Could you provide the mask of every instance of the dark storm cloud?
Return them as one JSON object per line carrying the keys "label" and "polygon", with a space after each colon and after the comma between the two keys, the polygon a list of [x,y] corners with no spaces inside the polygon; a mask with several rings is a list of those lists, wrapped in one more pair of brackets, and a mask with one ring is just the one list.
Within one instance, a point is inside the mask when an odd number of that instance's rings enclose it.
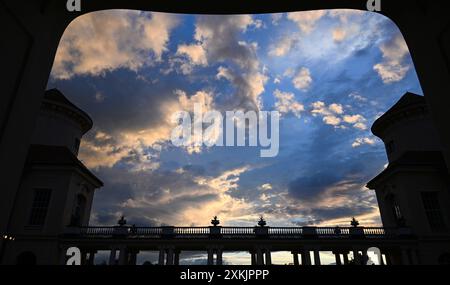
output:
{"label": "dark storm cloud", "polygon": [[[181,88],[188,84],[182,80],[176,83],[174,82],[170,85],[162,83],[152,85],[137,78],[136,73],[126,70],[118,70],[113,73],[108,73],[104,77],[94,80],[88,77],[77,77],[69,81],[63,81],[57,83],[59,89],[71,100],[90,115],[94,122],[94,128],[102,130],[109,133],[115,133],[119,131],[129,131],[140,130],[158,125],[166,115],[161,107],[169,100],[175,100],[174,86]],[[101,94],[101,101],[98,101],[98,94]],[[158,77],[161,75],[153,74]]]}
{"label": "dark storm cloud", "polygon": [[289,183],[289,193],[296,198],[303,201],[310,201],[316,198],[322,194],[327,188],[334,184],[338,182],[340,178],[328,172],[319,172],[319,173],[308,175],[310,176],[300,177]]}
{"label": "dark storm cloud", "polygon": [[[364,205],[358,205],[346,206],[331,208],[313,208],[302,213],[304,216],[311,217],[307,224],[318,224],[334,219],[348,219],[348,225],[350,225],[350,221],[352,217],[368,214],[372,213],[374,209],[373,206],[362,204]],[[301,226],[305,225],[305,221],[299,222],[292,221],[295,224]]]}

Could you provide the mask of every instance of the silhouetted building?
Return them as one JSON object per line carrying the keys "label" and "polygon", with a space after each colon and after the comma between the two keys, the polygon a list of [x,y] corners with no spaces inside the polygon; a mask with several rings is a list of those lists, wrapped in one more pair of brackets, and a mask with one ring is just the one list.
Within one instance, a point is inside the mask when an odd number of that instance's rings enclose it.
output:
{"label": "silhouetted building", "polygon": [[92,126],[92,121],[87,114],[71,103],[58,90],[48,90],[43,102],[17,196],[8,229],[13,239],[2,248],[3,264],[66,264],[66,250],[74,246],[79,248],[81,253],[80,264],[93,264],[97,251],[110,251],[109,264],[135,264],[140,251],[159,250],[158,265],[178,265],[181,251],[207,250],[208,256],[208,265],[222,265],[222,252],[227,251],[249,251],[253,265],[271,265],[271,251],[291,251],[294,265],[305,265],[311,265],[313,255],[315,264],[320,264],[320,251],[331,251],[335,255],[336,265],[363,264],[368,260],[368,248],[377,247],[382,257],[379,262],[387,264],[450,264],[450,182],[437,134],[434,128],[424,97],[409,93],[405,94],[395,105],[374,123],[371,131],[383,140],[386,146],[389,165],[366,186],[376,191],[384,228],[364,228],[354,219],[350,227],[308,227],[286,228],[269,227],[262,217],[256,227],[221,227],[215,216],[210,227],[144,227],[128,226],[124,217],[119,221],[117,226],[84,228],[88,225],[92,202],[95,190],[103,185],[77,158],[81,138]]}
{"label": "silhouetted building", "polygon": [[390,228],[409,227],[417,237],[418,241],[417,253],[421,264],[429,264],[446,263],[450,252],[450,187],[448,171],[443,157],[442,148],[424,97],[407,92],[389,111],[376,120],[372,127],[372,132],[383,140],[387,153],[389,164],[378,176],[368,183],[367,187],[376,191],[381,216],[384,227]]}
{"label": "silhouetted building", "polygon": [[23,172],[21,184],[16,196],[13,212],[9,224],[9,232],[16,240],[7,244],[4,251],[3,262],[7,264],[23,263],[54,264],[59,258],[58,238],[67,226],[88,226],[92,202],[95,190],[104,184],[87,169],[77,157],[82,136],[92,128],[93,122],[88,115],[73,104],[58,90],[53,89],[46,92],[36,124],[25,167]]}

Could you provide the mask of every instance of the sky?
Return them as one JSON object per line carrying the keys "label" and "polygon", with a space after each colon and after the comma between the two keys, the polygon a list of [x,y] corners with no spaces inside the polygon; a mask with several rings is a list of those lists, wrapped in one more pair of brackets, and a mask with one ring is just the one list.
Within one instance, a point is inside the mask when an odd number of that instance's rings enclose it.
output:
{"label": "sky", "polygon": [[[217,214],[223,226],[254,226],[261,214],[270,226],[348,226],[352,217],[356,217],[362,226],[380,226],[381,222],[375,194],[365,187],[366,183],[385,168],[387,160],[382,141],[371,134],[370,128],[374,121],[386,111],[408,91],[423,95],[405,40],[394,23],[380,14],[350,10],[335,10],[253,15],[185,15],[119,10],[111,10],[92,13],[79,17],[70,24],[60,42],[47,88],[58,88],[68,98],[92,117],[95,127],[83,137],[79,157],[106,185],[95,193],[90,225],[114,225],[123,214],[130,224],[145,226],[171,225],[188,226],[205,226]],[[174,146],[170,140],[175,123],[171,119],[176,110],[192,111],[194,103],[201,103],[206,110],[231,111],[278,111],[280,115],[280,147],[277,157],[261,158],[259,147]]]}

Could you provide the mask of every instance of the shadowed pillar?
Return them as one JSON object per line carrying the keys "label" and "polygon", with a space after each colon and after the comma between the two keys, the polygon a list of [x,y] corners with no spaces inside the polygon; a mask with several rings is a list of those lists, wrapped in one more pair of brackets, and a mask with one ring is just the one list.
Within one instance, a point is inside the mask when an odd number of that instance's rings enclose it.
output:
{"label": "shadowed pillar", "polygon": [[129,263],[127,264],[132,265],[136,265],[137,261],[137,254],[140,252],[137,250],[132,250],[131,252],[130,250]]}
{"label": "shadowed pillar", "polygon": [[348,265],[349,263],[348,256],[348,252],[344,252],[343,255],[344,265]]}
{"label": "shadowed pillar", "polygon": [[167,260],[166,264],[169,265],[174,265],[174,250],[173,248],[169,248],[166,250],[167,254]]}
{"label": "shadowed pillar", "polygon": [[94,265],[95,257],[95,255],[97,251],[95,250],[91,250],[89,253],[89,258],[87,262],[88,265]]}
{"label": "shadowed pillar", "polygon": [[125,247],[121,247],[119,253],[119,260],[118,264],[121,265],[127,265],[128,261],[128,249]]}
{"label": "shadowed pillar", "polygon": [[269,249],[266,249],[265,252],[265,265],[270,265],[272,264],[271,257],[271,253]]}
{"label": "shadowed pillar", "polygon": [[359,253],[358,249],[353,249],[353,256],[355,265],[361,265],[362,263]]}
{"label": "shadowed pillar", "polygon": [[110,265],[116,265],[116,248],[112,248],[110,251],[109,264]]}
{"label": "shadowed pillar", "polygon": [[256,251],[256,264],[258,265],[262,265],[264,264],[264,260],[263,253],[261,249],[262,248],[258,248]]}
{"label": "shadowed pillar", "polygon": [[320,251],[318,250],[314,250],[314,265],[321,265],[320,255]]}
{"label": "shadowed pillar", "polygon": [[218,249],[216,252],[217,256],[216,265],[221,265],[223,264],[222,253],[223,253],[221,249]]}
{"label": "shadowed pillar", "polygon": [[[340,254],[339,252],[334,252],[336,265],[342,265],[341,261]],[[345,254],[344,255],[345,257]]]}
{"label": "shadowed pillar", "polygon": [[311,259],[309,250],[305,249],[303,249],[301,253],[302,263],[302,265],[311,265]]}
{"label": "shadowed pillar", "polygon": [[293,256],[293,261],[295,266],[298,266],[300,264],[299,261],[299,257],[298,252],[291,252]]}
{"label": "shadowed pillar", "polygon": [[159,252],[159,256],[158,263],[160,265],[164,265],[165,261],[165,250],[164,248],[160,248]]}
{"label": "shadowed pillar", "polygon": [[212,265],[214,264],[214,260],[213,249],[209,248],[211,249],[208,249],[208,256],[207,265]]}
{"label": "shadowed pillar", "polygon": [[174,253],[174,265],[179,265],[180,250],[175,250]]}
{"label": "shadowed pillar", "polygon": [[404,248],[402,248],[401,251],[401,255],[402,265],[410,265],[409,255],[408,253],[408,249]]}
{"label": "shadowed pillar", "polygon": [[251,265],[256,265],[257,261],[256,263],[256,252],[253,250],[250,251],[251,259]]}

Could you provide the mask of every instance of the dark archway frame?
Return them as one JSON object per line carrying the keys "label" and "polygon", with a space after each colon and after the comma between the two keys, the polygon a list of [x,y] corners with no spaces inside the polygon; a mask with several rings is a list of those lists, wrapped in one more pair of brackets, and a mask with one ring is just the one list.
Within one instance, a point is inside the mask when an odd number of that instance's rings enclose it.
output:
{"label": "dark archway frame", "polygon": [[[69,23],[81,14],[108,9],[129,9],[176,13],[205,14],[245,14],[268,13],[330,9],[351,9],[366,10],[367,0],[324,0],[264,1],[247,0],[243,1],[179,0],[82,0],[82,12],[67,12],[66,7],[67,0],[0,0],[0,23],[3,29],[0,44],[0,62],[2,89],[0,96],[0,172],[2,180],[0,207],[0,234],[8,232],[11,210],[14,204],[35,120],[46,86],[60,39]],[[400,29],[408,45],[415,67],[443,145],[447,165],[450,166],[450,22],[447,15],[447,8],[444,1],[402,0],[382,0],[382,14],[390,18]]]}

